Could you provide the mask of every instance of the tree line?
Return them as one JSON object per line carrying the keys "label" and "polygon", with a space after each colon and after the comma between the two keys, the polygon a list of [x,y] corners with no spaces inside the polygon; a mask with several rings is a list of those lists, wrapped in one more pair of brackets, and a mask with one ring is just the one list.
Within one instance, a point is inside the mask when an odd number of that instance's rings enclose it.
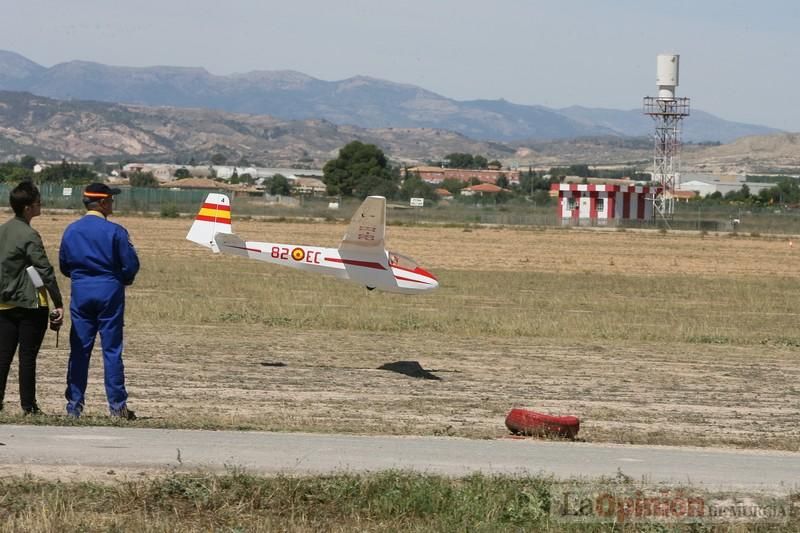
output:
{"label": "tree line", "polygon": [[[406,200],[415,196],[437,201],[437,188],[444,189],[456,197],[463,188],[480,183],[477,178],[467,181],[450,178],[435,186],[422,180],[419,175],[391,163],[383,152],[377,145],[353,141],[342,148],[337,157],[327,162],[323,169],[323,179],[329,195],[364,198],[371,195],[380,195],[391,199]],[[607,179],[627,177],[643,181],[649,179],[649,174],[637,173],[634,168],[611,169],[592,169],[589,165],[581,164],[550,168],[547,172],[537,172],[530,167],[520,172],[518,183],[510,183],[498,160],[490,161],[484,156],[464,153],[450,153],[443,160],[449,167],[482,170],[490,167],[500,170],[496,184],[506,190],[495,197],[498,204],[517,197],[528,197],[538,204],[549,203],[551,184],[560,182],[565,176],[594,177]],[[109,167],[98,157],[92,165],[71,163],[63,159],[60,164],[46,166],[35,174],[36,158],[26,154],[16,162],[0,163],[0,182],[16,182],[31,180],[40,183],[84,184],[98,179],[98,175],[105,175]],[[752,195],[746,183],[740,190],[722,194],[718,192],[691,201],[709,204],[731,204],[760,206],[775,205],[800,205],[800,185],[797,179],[785,178],[774,186]],[[291,193],[290,181],[284,176],[278,174],[264,181],[265,192],[276,195],[287,195]],[[133,187],[159,187],[159,182],[151,172],[133,172],[126,176]],[[235,183],[254,183],[254,178],[248,174],[239,175],[235,173],[229,181]],[[180,167],[175,173],[176,178],[188,177],[189,171]],[[765,177],[758,176],[754,181],[768,181]],[[480,201],[474,198],[463,201]]]}
{"label": "tree line", "polygon": [[44,167],[38,174],[33,171],[38,162],[31,156],[25,155],[17,162],[10,162],[0,163],[0,182],[10,182],[33,181],[40,183],[62,183],[75,184],[88,183],[96,179],[97,173],[90,166],[67,162],[64,158],[60,164]]}

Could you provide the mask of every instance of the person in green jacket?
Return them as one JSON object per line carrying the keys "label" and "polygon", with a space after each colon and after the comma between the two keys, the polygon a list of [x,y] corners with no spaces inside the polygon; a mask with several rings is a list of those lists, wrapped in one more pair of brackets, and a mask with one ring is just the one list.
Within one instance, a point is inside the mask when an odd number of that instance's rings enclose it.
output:
{"label": "person in green jacket", "polygon": [[41,413],[36,401],[36,362],[41,344],[48,325],[48,292],[55,310],[50,320],[57,328],[62,323],[64,314],[62,300],[54,270],[48,259],[39,233],[30,226],[31,219],[39,215],[41,211],[41,197],[38,188],[30,182],[22,182],[11,191],[9,200],[15,216],[0,226],[0,410],[2,410],[8,373],[15,353],[19,346],[19,390],[21,406],[25,414],[36,414]]}

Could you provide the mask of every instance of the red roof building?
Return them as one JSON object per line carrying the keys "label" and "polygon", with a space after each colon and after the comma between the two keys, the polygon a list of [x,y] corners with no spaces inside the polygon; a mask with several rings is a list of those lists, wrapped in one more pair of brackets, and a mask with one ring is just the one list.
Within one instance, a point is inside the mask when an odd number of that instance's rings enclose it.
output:
{"label": "red roof building", "polygon": [[440,198],[445,199],[449,199],[453,197],[453,195],[449,190],[442,188],[438,188],[434,191]]}
{"label": "red roof building", "polygon": [[436,184],[440,183],[446,179],[453,179],[468,183],[473,177],[484,183],[496,183],[500,175],[504,175],[510,184],[515,183],[519,183],[520,173],[518,170],[496,170],[474,169],[462,169],[444,168],[432,166],[419,166],[406,169],[408,173],[414,173],[419,175],[422,180],[432,184]]}
{"label": "red roof building", "polygon": [[468,196],[476,195],[480,196],[497,194],[501,192],[512,192],[507,189],[502,188],[494,184],[488,183],[483,183],[464,188],[460,192],[461,195]]}

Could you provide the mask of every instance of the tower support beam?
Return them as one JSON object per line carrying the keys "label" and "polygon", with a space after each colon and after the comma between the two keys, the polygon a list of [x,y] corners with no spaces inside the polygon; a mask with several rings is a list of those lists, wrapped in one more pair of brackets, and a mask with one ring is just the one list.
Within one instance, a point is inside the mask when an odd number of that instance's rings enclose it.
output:
{"label": "tower support beam", "polygon": [[661,192],[653,197],[654,216],[659,216],[665,219],[671,219],[674,214],[674,192],[680,184],[680,125],[683,118],[690,114],[690,98],[661,97],[644,97],[643,112],[655,120],[654,149],[653,180],[660,185]]}

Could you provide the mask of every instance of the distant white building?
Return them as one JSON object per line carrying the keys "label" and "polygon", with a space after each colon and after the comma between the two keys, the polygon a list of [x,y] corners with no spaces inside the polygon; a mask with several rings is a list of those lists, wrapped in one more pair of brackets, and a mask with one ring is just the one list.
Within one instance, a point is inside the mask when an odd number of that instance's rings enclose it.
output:
{"label": "distant white building", "polygon": [[257,167],[248,167],[224,165],[214,165],[213,168],[218,178],[227,180],[231,178],[235,171],[238,176],[248,174],[255,179],[261,179],[270,178],[277,174],[280,174],[288,178],[289,176],[308,177],[322,177],[323,170],[307,169],[279,168]]}
{"label": "distant white building", "polygon": [[213,168],[216,173],[217,178],[227,180],[231,179],[234,175],[241,176],[245,174],[249,174],[254,179],[258,177],[258,172],[257,168],[253,167],[218,165],[214,165]]}
{"label": "distant white building", "polygon": [[123,166],[122,171],[126,173],[143,172],[148,165],[143,163],[128,163]]}
{"label": "distant white building", "polygon": [[159,165],[151,167],[149,170],[159,182],[163,183],[171,181],[174,179],[175,172],[179,167],[176,165]]}
{"label": "distant white building", "polygon": [[324,196],[327,192],[327,188],[325,184],[322,180],[315,178],[291,176],[288,178],[294,193],[305,195]]}
{"label": "distant white building", "polygon": [[772,188],[775,183],[768,183],[746,182],[746,175],[724,174],[712,174],[686,173],[681,176],[681,181],[677,189],[679,191],[691,191],[695,192],[702,197],[718,192],[724,195],[730,192],[739,192],[745,184],[752,195],[758,194],[760,190]]}
{"label": "distant white building", "polygon": [[277,174],[280,174],[288,178],[292,176],[298,177],[322,178],[324,174],[321,169],[302,169],[290,168],[268,167],[258,167],[257,170],[259,178],[270,178]]}
{"label": "distant white building", "polygon": [[214,177],[225,180],[230,180],[234,174],[241,176],[248,173],[255,181],[262,181],[277,174],[284,175],[287,179],[291,177],[302,178],[322,178],[323,170],[309,169],[273,168],[246,166],[222,165],[200,165],[196,166],[188,165],[161,164],[149,163],[129,163],[122,168],[127,175],[137,172],[152,172],[159,182],[165,183],[175,180],[175,172],[180,169],[186,169],[191,177],[202,178],[210,178]]}

